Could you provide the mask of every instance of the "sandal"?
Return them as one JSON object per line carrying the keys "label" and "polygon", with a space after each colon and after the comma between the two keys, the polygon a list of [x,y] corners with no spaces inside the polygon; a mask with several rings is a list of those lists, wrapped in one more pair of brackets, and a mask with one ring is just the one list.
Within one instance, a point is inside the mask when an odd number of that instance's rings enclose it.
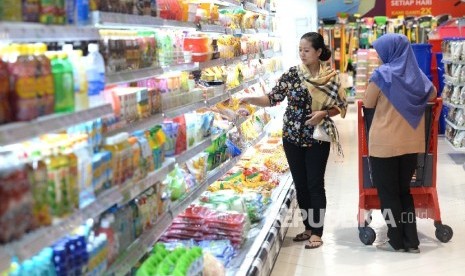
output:
{"label": "sandal", "polygon": [[295,242],[297,242],[309,240],[309,237],[310,239],[311,235],[307,234],[304,232],[303,232],[299,234],[294,237],[293,240]]}
{"label": "sandal", "polygon": [[313,237],[317,237],[321,239],[319,240],[313,240],[309,239],[307,244],[305,245],[305,249],[315,249],[321,247],[323,244],[323,242],[320,237],[316,236],[311,236]]}

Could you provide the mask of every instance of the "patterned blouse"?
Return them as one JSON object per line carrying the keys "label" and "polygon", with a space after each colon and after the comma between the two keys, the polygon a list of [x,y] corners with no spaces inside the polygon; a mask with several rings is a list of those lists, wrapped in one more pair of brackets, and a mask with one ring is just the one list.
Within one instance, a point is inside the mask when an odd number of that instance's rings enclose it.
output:
{"label": "patterned blouse", "polygon": [[312,113],[311,106],[312,100],[308,90],[302,83],[298,75],[297,67],[293,66],[281,76],[276,85],[268,95],[271,105],[273,106],[282,101],[287,97],[288,99],[288,105],[283,118],[283,139],[298,146],[307,147],[316,142],[318,142],[312,138],[313,135],[314,127],[309,125],[305,125],[305,121],[308,120],[308,115]]}

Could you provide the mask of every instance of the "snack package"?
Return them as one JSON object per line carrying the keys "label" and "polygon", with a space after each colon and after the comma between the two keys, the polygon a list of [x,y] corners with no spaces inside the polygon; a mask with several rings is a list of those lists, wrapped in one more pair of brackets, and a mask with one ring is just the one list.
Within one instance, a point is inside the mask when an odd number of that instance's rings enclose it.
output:
{"label": "snack package", "polygon": [[178,124],[178,130],[176,138],[175,149],[175,155],[179,155],[187,149],[187,129],[184,114],[173,119],[174,122]]}

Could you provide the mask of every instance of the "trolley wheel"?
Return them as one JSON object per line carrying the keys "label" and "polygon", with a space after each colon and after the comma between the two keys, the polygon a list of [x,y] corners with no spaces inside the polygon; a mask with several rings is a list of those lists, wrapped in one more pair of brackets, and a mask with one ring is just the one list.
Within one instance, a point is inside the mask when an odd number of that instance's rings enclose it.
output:
{"label": "trolley wheel", "polygon": [[359,230],[359,237],[362,243],[366,245],[372,245],[376,238],[376,234],[374,230],[370,227],[360,227]]}
{"label": "trolley wheel", "polygon": [[453,232],[452,228],[447,225],[443,224],[440,224],[436,226],[436,228],[435,235],[438,240],[444,243],[446,243],[451,240],[452,236],[453,236]]}

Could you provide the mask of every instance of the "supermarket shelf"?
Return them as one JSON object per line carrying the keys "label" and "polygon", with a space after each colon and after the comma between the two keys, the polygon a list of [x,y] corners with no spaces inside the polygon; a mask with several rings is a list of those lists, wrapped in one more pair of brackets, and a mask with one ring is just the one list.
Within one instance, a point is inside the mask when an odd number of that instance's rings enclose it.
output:
{"label": "supermarket shelf", "polygon": [[243,31],[240,29],[238,29],[226,28],[226,34],[239,36],[243,34]]}
{"label": "supermarket shelf", "polygon": [[166,20],[161,18],[149,16],[144,16],[128,14],[113,13],[109,12],[98,12],[92,12],[92,20],[93,24],[97,27],[113,27],[126,28],[131,27],[154,28],[166,27],[177,28],[192,28],[197,29],[198,26],[192,22],[183,22],[172,20]]}
{"label": "supermarket shelf", "polygon": [[164,73],[166,73],[176,71],[194,71],[199,70],[199,68],[198,64],[194,63],[186,63],[184,64],[170,65],[163,68]]}
{"label": "supermarket shelf", "polygon": [[452,108],[457,108],[464,109],[465,107],[465,105],[459,105],[451,103],[448,101],[443,100],[444,105]]}
{"label": "supermarket shelf", "polygon": [[207,32],[218,33],[225,34],[227,31],[226,27],[219,25],[201,24],[200,30],[203,32]]}
{"label": "supermarket shelf", "polygon": [[186,151],[175,157],[176,163],[181,164],[182,164],[191,159],[198,154],[202,152],[213,143],[211,138],[207,138],[191,148],[186,150]]}
{"label": "supermarket shelf", "polygon": [[0,146],[21,142],[25,140],[31,139],[47,133],[49,133],[65,129],[71,126],[97,119],[107,115],[113,114],[113,110],[111,104],[106,104],[104,105],[71,113],[54,114],[42,117],[29,122],[14,123],[0,126]]}
{"label": "supermarket shelf", "polygon": [[243,56],[236,57],[229,59],[228,58],[225,62],[225,65],[230,65],[240,62],[247,61],[248,59],[247,55],[241,55]]}
{"label": "supermarket shelf", "polygon": [[285,173],[281,178],[279,184],[272,193],[271,204],[264,213],[263,220],[255,228],[261,230],[257,233],[251,233],[235,259],[232,260],[231,265],[231,269],[228,270],[227,275],[249,275],[248,272],[251,267],[267,236],[273,229],[276,219],[283,215],[281,212],[282,206],[290,189],[292,188],[292,179],[289,173]]}
{"label": "supermarket shelf", "polygon": [[453,127],[454,129],[459,130],[465,130],[465,126],[458,126],[449,120],[447,119],[445,119],[446,123]]}
{"label": "supermarket shelf", "polygon": [[106,85],[117,84],[132,82],[149,78],[159,75],[164,73],[164,70],[161,68],[148,67],[150,68],[146,68],[135,70],[131,70],[120,72],[108,74],[106,76]]}
{"label": "supermarket shelf", "polygon": [[196,102],[180,107],[173,108],[163,112],[165,118],[173,118],[183,114],[191,112],[203,107],[205,107],[205,101],[204,100]]}
{"label": "supermarket shelf", "polygon": [[99,40],[100,36],[98,30],[92,27],[60,26],[46,25],[35,23],[24,23],[4,22],[0,24],[0,42],[58,42]]}
{"label": "supermarket shelf", "polygon": [[132,268],[148,251],[156,242],[171,224],[171,223],[176,216],[190,205],[194,199],[198,198],[207,188],[211,184],[228,171],[238,162],[240,157],[232,159],[210,173],[205,181],[194,189],[188,196],[181,200],[156,220],[155,225],[141,235],[126,251],[124,255],[117,259],[113,266],[109,268],[106,275],[125,275],[130,272]]}
{"label": "supermarket shelf", "polygon": [[224,101],[230,99],[231,95],[230,95],[229,91],[226,91],[225,93],[211,98],[207,100],[207,105],[210,106],[216,105],[216,104]]}
{"label": "supermarket shelf", "polygon": [[[11,254],[17,257],[21,260],[25,260],[34,256],[43,248],[51,245],[76,228],[81,225],[84,224],[87,219],[97,217],[112,206],[121,200],[122,196],[118,189],[115,187],[99,195],[94,202],[76,212],[72,215],[64,219],[59,223],[57,225],[41,228],[23,237],[20,241],[14,242],[10,246],[0,247],[0,256],[8,256]],[[7,249],[7,253],[1,252]],[[0,270],[3,271],[3,265]],[[12,258],[6,258],[9,260]]]}
{"label": "supermarket shelf", "polygon": [[453,145],[452,142],[447,139],[444,139],[448,145],[456,151],[461,152],[465,152],[465,147],[459,148]]}
{"label": "supermarket shelf", "polygon": [[221,58],[217,59],[216,59],[205,62],[200,62],[198,66],[200,70],[204,70],[203,69],[217,66],[221,66],[225,65],[225,59]]}
{"label": "supermarket shelf", "polygon": [[123,205],[127,203],[151,187],[158,182],[163,181],[168,173],[174,169],[175,161],[174,159],[167,158],[161,168],[153,172],[149,173],[146,177],[135,184],[131,182],[127,184],[121,189],[122,199],[118,204]]}
{"label": "supermarket shelf", "polygon": [[240,91],[241,91],[246,88],[244,84],[245,83],[240,84],[239,86],[229,89],[228,92],[232,95],[239,92]]}
{"label": "supermarket shelf", "polygon": [[257,5],[249,2],[244,2],[244,9],[250,11],[267,15],[270,13],[266,10],[260,8],[259,9]]}
{"label": "supermarket shelf", "polygon": [[[112,267],[111,266],[105,275],[125,275],[130,272],[132,268],[150,249],[168,228],[175,217],[184,210],[208,188],[212,184],[234,167],[242,156],[238,156],[224,163],[209,173],[205,181],[193,189],[191,193],[179,201],[174,203],[163,215],[158,218],[154,226],[142,234],[126,251],[124,255],[117,259]],[[264,136],[264,132],[259,138],[254,141],[255,143],[259,142]]]}
{"label": "supermarket shelf", "polygon": [[158,67],[152,67],[134,70],[129,70],[121,72],[111,73],[106,75],[106,85],[119,84],[125,83],[132,82],[149,78],[166,73],[176,71],[192,71],[199,70],[199,64],[193,63],[186,63],[184,64],[180,64],[168,66],[162,68]]}
{"label": "supermarket shelf", "polygon": [[136,131],[141,130],[149,129],[155,126],[156,125],[161,124],[164,120],[164,118],[162,114],[155,114],[150,117],[133,122],[127,124],[120,128],[117,128],[106,133],[105,134],[107,137],[115,135],[122,132],[132,133]]}

